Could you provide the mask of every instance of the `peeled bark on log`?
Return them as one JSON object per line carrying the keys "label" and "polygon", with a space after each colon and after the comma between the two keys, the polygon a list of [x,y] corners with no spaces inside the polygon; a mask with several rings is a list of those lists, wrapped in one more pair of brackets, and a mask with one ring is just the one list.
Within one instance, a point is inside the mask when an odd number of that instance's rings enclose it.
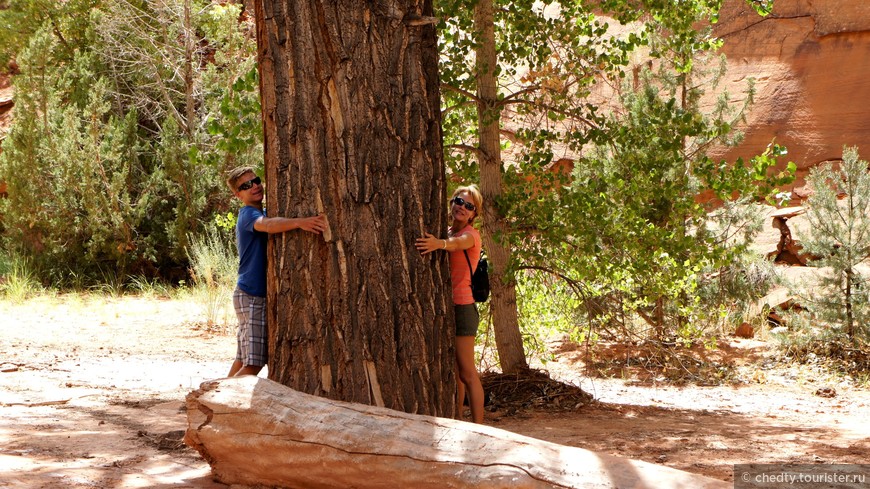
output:
{"label": "peeled bark on log", "polygon": [[442,418],[410,414],[379,407],[331,400],[302,393],[266,379],[249,376],[205,382],[187,397],[188,425],[184,443],[194,448],[209,462],[217,479],[226,484],[261,485],[294,488],[510,488],[678,488],[707,489],[732,487],[729,483],[669,468],[542,441],[491,427]]}

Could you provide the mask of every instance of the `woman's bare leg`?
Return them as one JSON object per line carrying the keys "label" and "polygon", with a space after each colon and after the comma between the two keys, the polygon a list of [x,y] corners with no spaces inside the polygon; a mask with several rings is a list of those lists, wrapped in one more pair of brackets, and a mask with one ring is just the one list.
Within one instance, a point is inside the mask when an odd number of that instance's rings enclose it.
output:
{"label": "woman's bare leg", "polygon": [[474,359],[475,336],[456,336],[456,354],[458,378],[458,383],[461,387],[458,390],[462,397],[459,397],[458,403],[461,411],[464,394],[463,391],[467,392],[473,422],[482,424],[484,416],[484,393],[476,367]]}

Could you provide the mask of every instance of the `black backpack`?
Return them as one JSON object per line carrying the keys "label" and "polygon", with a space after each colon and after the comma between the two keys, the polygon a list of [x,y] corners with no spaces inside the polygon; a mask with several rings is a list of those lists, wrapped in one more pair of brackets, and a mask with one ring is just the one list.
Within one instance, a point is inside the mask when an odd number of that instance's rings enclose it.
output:
{"label": "black backpack", "polygon": [[467,250],[463,250],[471,273],[471,282],[472,294],[475,302],[485,302],[488,298],[490,292],[490,288],[488,272],[488,263],[481,249],[481,255],[476,270],[472,269]]}

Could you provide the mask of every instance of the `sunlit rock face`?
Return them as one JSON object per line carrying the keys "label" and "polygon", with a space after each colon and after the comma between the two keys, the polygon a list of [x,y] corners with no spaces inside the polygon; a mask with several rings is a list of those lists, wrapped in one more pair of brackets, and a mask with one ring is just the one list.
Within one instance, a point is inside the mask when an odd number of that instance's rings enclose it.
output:
{"label": "sunlit rock face", "polygon": [[773,140],[789,149],[786,161],[794,161],[798,168],[798,178],[793,187],[795,199],[805,197],[804,178],[808,169],[822,162],[841,159],[844,145],[857,146],[862,159],[870,159],[870,3],[866,0],[776,0],[772,15],[760,17],[742,0],[725,0],[715,34],[725,41],[722,52],[728,57],[728,91],[737,98],[744,97],[746,80],[754,78],[756,91],[755,102],[749,111],[743,144],[735,148],[720,151],[715,156],[731,161],[760,153]]}

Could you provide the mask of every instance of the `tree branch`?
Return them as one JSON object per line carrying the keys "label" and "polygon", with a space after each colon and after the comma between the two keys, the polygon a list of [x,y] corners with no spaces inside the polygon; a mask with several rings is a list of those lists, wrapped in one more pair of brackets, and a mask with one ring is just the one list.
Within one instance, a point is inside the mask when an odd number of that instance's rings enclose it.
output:
{"label": "tree branch", "polygon": [[456,144],[454,145],[446,145],[444,149],[453,149],[464,152],[469,152],[475,154],[476,156],[480,156],[481,152],[480,148],[474,146],[463,144]]}
{"label": "tree branch", "polygon": [[[540,108],[547,111],[551,111],[565,116],[570,119],[578,121],[590,127],[597,128],[598,126],[593,122],[588,119],[558,108],[553,107],[548,105],[521,99],[510,101],[509,104],[524,104]],[[504,105],[509,105],[503,101],[503,102]]]}
{"label": "tree branch", "polygon": [[508,104],[512,103],[512,100],[517,99],[523,95],[528,93],[532,93],[540,89],[540,85],[533,85],[521,90],[513,93],[507,96],[500,101],[497,105],[501,107],[507,106]]}
{"label": "tree branch", "polygon": [[477,104],[481,100],[474,94],[465,90],[446,83],[442,83],[441,86],[442,89],[456,93],[464,96],[470,99]]}
{"label": "tree branch", "polygon": [[451,106],[446,108],[442,111],[442,115],[446,114],[454,110],[459,108],[464,107],[475,104],[475,102],[471,100],[469,100],[462,103]]}

